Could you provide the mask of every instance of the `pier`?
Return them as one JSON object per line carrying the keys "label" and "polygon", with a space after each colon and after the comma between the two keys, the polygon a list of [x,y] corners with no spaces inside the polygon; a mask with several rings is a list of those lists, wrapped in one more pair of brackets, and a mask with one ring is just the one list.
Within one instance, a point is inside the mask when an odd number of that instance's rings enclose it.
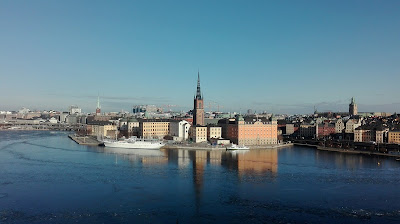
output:
{"label": "pier", "polygon": [[389,157],[396,158],[400,158],[400,154],[396,154],[384,153],[373,151],[364,151],[352,149],[353,148],[347,149],[343,149],[328,147],[321,146],[317,145],[313,145],[300,143],[294,143],[294,145],[299,146],[304,146],[314,148],[321,151],[337,152],[341,153],[354,154],[368,155]]}
{"label": "pier", "polygon": [[98,141],[98,140],[91,136],[86,136],[82,137],[74,135],[69,135],[67,136],[78,144],[80,145],[84,145],[97,146],[102,143]]}

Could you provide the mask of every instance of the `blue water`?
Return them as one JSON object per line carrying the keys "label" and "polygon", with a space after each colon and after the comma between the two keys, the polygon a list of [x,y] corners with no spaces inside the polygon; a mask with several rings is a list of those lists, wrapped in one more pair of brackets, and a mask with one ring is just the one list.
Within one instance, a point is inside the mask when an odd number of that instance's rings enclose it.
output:
{"label": "blue water", "polygon": [[222,151],[156,150],[132,150],[98,147],[80,146],[69,139],[66,133],[59,132],[53,133],[42,131],[1,131],[0,136],[0,223],[218,223],[400,223],[400,162],[393,159],[324,152],[302,147],[292,147],[280,149],[253,150],[246,153],[234,153]]}

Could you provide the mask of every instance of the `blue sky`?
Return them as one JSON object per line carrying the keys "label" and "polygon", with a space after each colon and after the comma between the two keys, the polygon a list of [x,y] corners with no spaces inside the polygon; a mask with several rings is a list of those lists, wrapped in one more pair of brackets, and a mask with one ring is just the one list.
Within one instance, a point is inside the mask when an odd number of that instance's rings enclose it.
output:
{"label": "blue sky", "polygon": [[215,110],[218,103],[223,111],[245,111],[249,109],[279,113],[311,113],[315,105],[319,111],[346,111],[351,97],[355,97],[361,111],[375,111],[400,112],[400,101],[398,97],[400,77],[400,1],[188,1],[8,1],[2,0],[0,7],[0,110],[14,110],[24,106],[33,109],[51,109],[66,110],[71,103],[80,106],[87,112],[94,111],[99,93],[104,111],[128,110],[135,104],[178,105],[174,109],[188,110],[192,107],[198,68],[200,72],[201,83],[206,105],[212,103]]}

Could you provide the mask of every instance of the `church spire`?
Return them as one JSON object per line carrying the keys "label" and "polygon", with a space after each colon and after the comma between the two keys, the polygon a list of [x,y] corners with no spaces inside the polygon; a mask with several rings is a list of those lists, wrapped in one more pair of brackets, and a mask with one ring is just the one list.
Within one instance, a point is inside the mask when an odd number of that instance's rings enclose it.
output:
{"label": "church spire", "polygon": [[99,95],[98,97],[97,104],[97,108],[100,109],[101,108],[100,105]]}
{"label": "church spire", "polygon": [[200,79],[199,72],[198,70],[198,75],[197,86],[196,99],[202,99],[201,91],[200,86]]}

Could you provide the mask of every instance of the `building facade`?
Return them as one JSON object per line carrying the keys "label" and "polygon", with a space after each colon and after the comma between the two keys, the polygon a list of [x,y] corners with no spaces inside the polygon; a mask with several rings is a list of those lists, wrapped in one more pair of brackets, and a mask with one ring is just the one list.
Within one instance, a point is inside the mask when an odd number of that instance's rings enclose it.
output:
{"label": "building facade", "polygon": [[189,138],[189,134],[190,126],[191,126],[189,122],[185,120],[180,120],[182,121],[171,121],[170,124],[170,130],[169,135],[172,136],[174,141],[183,141],[188,139]]}
{"label": "building facade", "polygon": [[332,135],[330,134],[335,134],[336,131],[335,126],[333,123],[323,122],[325,123],[317,124],[316,137],[318,138],[322,138],[328,136]]}
{"label": "building facade", "polygon": [[345,133],[354,133],[354,130],[359,127],[361,126],[361,120],[359,119],[350,119],[346,122],[345,129]]}
{"label": "building facade", "polygon": [[300,137],[308,138],[312,138],[316,136],[316,129],[317,129],[315,124],[305,124],[305,123],[300,125],[299,130],[298,132]]}
{"label": "building facade", "polygon": [[139,123],[139,137],[152,139],[153,138],[161,139],[168,135],[169,135],[169,130],[170,120],[156,119],[141,119]]}
{"label": "building facade", "polygon": [[335,133],[343,133],[343,131],[345,128],[345,124],[342,119],[338,119],[334,122],[335,126]]}
{"label": "building facade", "polygon": [[388,134],[388,143],[393,144],[400,144],[400,131],[389,131]]}
{"label": "building facade", "polygon": [[192,141],[196,143],[207,142],[207,127],[205,126],[192,126],[191,129],[191,137]]}
{"label": "building facade", "polygon": [[222,137],[222,129],[221,127],[213,126],[209,126],[207,130],[207,136],[208,140],[213,139],[218,139]]}
{"label": "building facade", "polygon": [[221,124],[222,129],[226,128],[226,131],[222,131],[222,137],[231,140],[233,143],[241,145],[269,145],[278,143],[278,128],[277,121],[272,120],[272,122],[264,117],[259,118],[255,117],[247,117],[237,116],[237,119],[223,119],[219,121],[220,126]]}

